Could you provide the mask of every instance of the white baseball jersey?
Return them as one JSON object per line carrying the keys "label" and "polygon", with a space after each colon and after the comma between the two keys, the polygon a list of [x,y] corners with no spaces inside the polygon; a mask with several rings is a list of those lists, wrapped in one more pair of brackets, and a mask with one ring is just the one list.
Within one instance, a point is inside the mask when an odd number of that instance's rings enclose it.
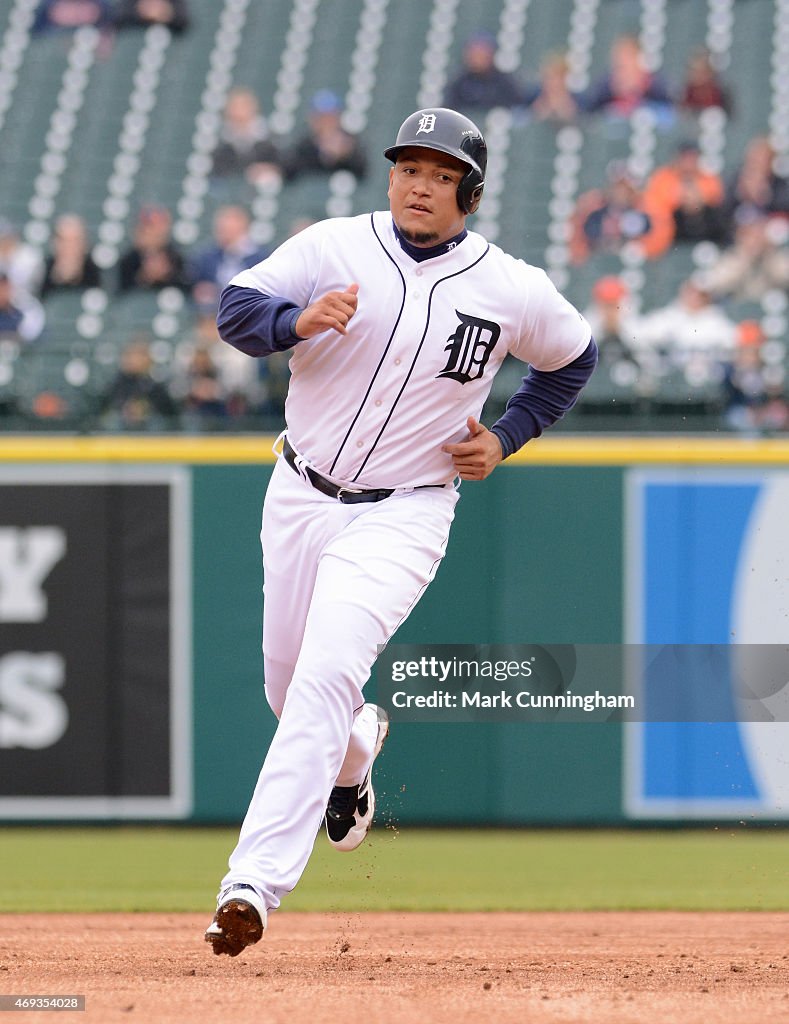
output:
{"label": "white baseball jersey", "polygon": [[286,406],[287,433],[296,449],[320,472],[341,483],[370,488],[395,488],[448,482],[456,475],[451,458],[440,447],[467,439],[467,416],[479,417],[496,372],[508,353],[544,372],[559,369],[581,355],[592,337],[589,325],[552,284],[545,272],[510,256],[473,231],[448,253],[417,263],[399,246],[389,211],[318,222],[286,241],[268,259],[234,277],[231,284],[287,298],[303,308],[330,291],[341,291],[359,281],[358,307],[345,336],[331,329],[299,343],[292,349],[290,386]]}

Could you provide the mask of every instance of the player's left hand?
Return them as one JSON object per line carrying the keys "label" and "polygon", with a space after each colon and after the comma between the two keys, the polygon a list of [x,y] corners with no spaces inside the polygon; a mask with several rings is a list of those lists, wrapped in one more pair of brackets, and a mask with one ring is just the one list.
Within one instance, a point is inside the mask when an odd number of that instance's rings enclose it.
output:
{"label": "player's left hand", "polygon": [[482,425],[473,417],[469,417],[467,423],[469,438],[462,442],[444,445],[441,450],[452,456],[455,469],[462,480],[484,480],[502,460],[502,451],[500,442],[497,436]]}

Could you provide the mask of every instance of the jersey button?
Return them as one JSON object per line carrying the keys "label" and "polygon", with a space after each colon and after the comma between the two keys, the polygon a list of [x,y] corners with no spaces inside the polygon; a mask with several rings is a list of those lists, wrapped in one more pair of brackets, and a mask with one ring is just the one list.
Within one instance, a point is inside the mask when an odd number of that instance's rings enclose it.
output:
{"label": "jersey button", "polygon": [[376,400],[375,402],[375,406],[379,408],[382,404],[381,400]]}
{"label": "jersey button", "polygon": [[419,291],[415,291],[413,294],[413,296],[415,299],[419,299],[421,294]]}
{"label": "jersey button", "polygon": [[416,275],[418,276],[422,276],[423,272],[424,271],[420,268],[419,267],[416,271]]}
{"label": "jersey button", "polygon": [[396,358],[394,361],[394,364],[399,366],[401,364],[401,360],[400,358]]}
{"label": "jersey button", "polygon": [[357,441],[357,448],[362,448],[363,446],[363,441]]}

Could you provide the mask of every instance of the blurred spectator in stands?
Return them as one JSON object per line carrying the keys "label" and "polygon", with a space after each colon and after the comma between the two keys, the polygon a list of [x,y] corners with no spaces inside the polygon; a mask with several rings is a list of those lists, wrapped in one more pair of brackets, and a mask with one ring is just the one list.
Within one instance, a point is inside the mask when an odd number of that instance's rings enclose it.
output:
{"label": "blurred spectator in stands", "polygon": [[0,219],[0,272],[7,276],[17,290],[32,295],[38,293],[42,280],[44,267],[43,262],[37,250],[22,241],[16,227],[7,220]]}
{"label": "blurred spectator in stands", "polygon": [[72,411],[68,402],[62,394],[48,388],[45,388],[32,396],[30,400],[30,412],[36,420],[47,420],[54,421],[66,419]]}
{"label": "blurred spectator in stands", "polygon": [[497,47],[495,37],[487,32],[477,32],[466,41],[463,52],[463,68],[447,87],[444,101],[446,106],[467,113],[488,110],[492,108],[525,106],[528,101],[528,95],[523,85],[511,74],[497,68],[495,61]]}
{"label": "blurred spectator in stands", "polygon": [[789,181],[775,170],[775,151],[767,136],[757,136],[748,143],[743,161],[727,188],[725,206],[730,229],[733,233],[739,221],[756,214],[777,214],[789,216]]}
{"label": "blurred spectator in stands", "polygon": [[189,287],[184,257],[172,239],[172,216],[164,206],[146,205],[140,209],[135,227],[132,247],[121,256],[118,265],[118,286],[120,293],[135,290],[158,290],[165,287],[175,287],[184,290]]}
{"label": "blurred spectator in stands", "polygon": [[0,273],[0,339],[28,343],[35,341],[41,335],[45,322],[45,316],[42,306],[27,293],[16,290],[12,282],[5,273]]}
{"label": "blurred spectator in stands", "polygon": [[683,283],[676,298],[668,304],[643,316],[640,321],[638,332],[639,346],[658,354],[670,365],[684,367],[694,356],[703,355],[710,365],[728,359],[733,351],[735,342],[735,324],[722,309],[713,303],[712,297],[701,279],[694,277]]}
{"label": "blurred spectator in stands", "polygon": [[225,104],[220,141],[214,153],[212,173],[215,177],[245,177],[248,182],[254,185],[270,180],[277,180],[281,177],[280,154],[270,136],[265,118],[261,114],[257,97],[250,89],[238,88],[231,91]]}
{"label": "blurred spectator in stands", "polygon": [[578,96],[570,91],[567,84],[568,64],[565,55],[558,53],[547,54],[542,63],[539,84],[530,89],[527,87],[525,94],[530,112],[534,118],[540,121],[550,121],[566,123],[574,120],[579,111]]}
{"label": "blurred spectator in stands", "polygon": [[650,236],[654,226],[652,218],[644,206],[643,199],[632,176],[623,162],[615,161],[610,164],[607,171],[608,183],[606,189],[595,189],[580,196],[572,221],[570,246],[571,258],[576,264],[584,261],[592,253],[618,253],[626,243],[639,242],[647,255]]}
{"label": "blurred spectator in stands", "polygon": [[[216,321],[216,310],[220,288],[211,281],[206,279],[196,282],[194,289],[197,317],[193,331],[177,346],[175,362],[182,380],[197,348],[207,349],[218,372],[226,398],[227,414],[232,419],[253,415],[261,415],[284,422],[284,408],[290,374],[289,365],[290,353],[275,353],[264,360],[253,359],[221,340]],[[291,223],[288,235],[292,235],[315,222],[307,218],[298,218]],[[250,255],[251,265],[263,258],[268,250],[262,249]],[[225,225],[220,225],[217,234],[227,234]],[[244,267],[232,268],[232,276]],[[243,222],[248,230],[248,218]],[[243,208],[227,207],[235,211]]]}
{"label": "blurred spectator in stands", "polygon": [[274,353],[264,360],[257,360],[257,364],[261,365],[263,393],[262,400],[258,410],[260,414],[280,421],[284,427],[284,413],[290,378],[290,352],[285,352]]}
{"label": "blurred spectator in stands", "polygon": [[648,70],[638,39],[627,34],[617,38],[611,47],[609,69],[602,77],[592,84],[580,99],[581,107],[588,112],[601,111],[613,118],[629,118],[639,107],[650,107],[663,123],[671,123],[673,119],[673,101],[666,83],[661,75]]}
{"label": "blurred spectator in stands", "polygon": [[592,302],[583,313],[592,328],[592,334],[599,348],[601,363],[612,363],[622,360],[636,362],[638,320],[632,311],[629,300],[629,290],[621,278],[611,275],[600,278],[594,285],[592,291]]}
{"label": "blurred spectator in stands", "polygon": [[264,385],[261,377],[267,361],[253,359],[221,340],[216,323],[216,308],[211,304],[204,308],[199,308],[196,320],[191,332],[177,346],[174,357],[175,375],[173,393],[185,394],[188,390],[188,376],[197,352],[201,350],[207,352],[218,374],[228,416],[235,418],[256,410],[264,399]]}
{"label": "blurred spectator in stands", "polygon": [[54,291],[69,290],[82,290],[101,286],[101,273],[91,254],[86,225],[81,217],[75,214],[64,214],[57,219],[50,246],[51,252],[46,258],[43,282],[41,288],[41,297],[45,298]]}
{"label": "blurred spectator in stands", "polygon": [[185,373],[180,380],[176,379],[171,387],[171,393],[178,403],[184,415],[186,427],[197,426],[204,422],[226,418],[228,414],[226,395],[219,370],[213,360],[211,351],[203,347],[196,347],[193,352]]}
{"label": "blurred spectator in stands", "polygon": [[108,28],[112,21],[112,9],[109,0],[41,0],[36,12],[32,29],[34,33],[63,30],[71,30],[85,26],[94,26],[98,28]]}
{"label": "blurred spectator in stands", "polygon": [[111,429],[161,429],[177,412],[177,407],[164,383],[156,379],[152,374],[153,362],[148,339],[139,335],[127,343],[122,352],[119,371],[100,400],[100,414],[104,425]]}
{"label": "blurred spectator in stands", "polygon": [[732,362],[726,367],[724,386],[726,399],[725,418],[729,426],[747,433],[775,431],[789,429],[789,404],[785,389],[785,378],[783,366],[766,366],[762,356],[762,348],[765,338],[760,324],[756,321],[743,321],[736,328],[736,348]]}
{"label": "blurred spectator in stands", "polygon": [[719,107],[731,116],[733,110],[733,106],[730,92],[721,80],[714,66],[710,52],[704,48],[699,48],[692,53],[687,64],[685,80],[680,94],[679,105],[683,110],[694,113],[710,107]]}
{"label": "blurred spectator in stands", "polygon": [[191,25],[187,0],[118,0],[118,5],[114,14],[114,22],[117,28],[138,27],[147,27],[153,25],[163,25],[176,34],[184,32]]}
{"label": "blurred spectator in stands", "polygon": [[655,228],[651,248],[652,255],[662,255],[673,242],[688,242],[711,241],[722,244],[726,237],[726,220],[723,206],[725,186],[718,175],[704,168],[700,160],[699,146],[694,142],[686,141],[680,144],[672,161],[656,169],[648,180],[643,193],[645,208],[649,210]]}
{"label": "blurred spectator in stands", "polygon": [[193,298],[200,312],[216,311],[220,292],[237,273],[258,263],[268,255],[268,250],[259,246],[250,236],[250,216],[245,208],[237,205],[228,205],[217,208],[213,222],[213,244],[197,253],[192,266]]}
{"label": "blurred spectator in stands", "polygon": [[344,129],[341,122],[342,104],[340,98],[330,90],[324,89],[314,94],[311,100],[308,131],[285,153],[283,161],[286,180],[292,180],[304,174],[314,173],[329,174],[339,170],[349,171],[359,178],[364,178],[367,170],[367,157],[360,138]]}
{"label": "blurred spectator in stands", "polygon": [[55,421],[65,419],[70,413],[69,405],[64,396],[51,389],[44,389],[34,395],[30,401],[30,412],[35,419],[42,421],[46,420]]}
{"label": "blurred spectator in stands", "polygon": [[703,281],[715,298],[731,298],[737,301],[759,301],[772,289],[785,290],[789,288],[789,224],[784,218],[771,218],[754,213],[749,216],[743,216],[736,229],[734,244],[723,252],[718,259],[703,275]]}
{"label": "blurred spectator in stands", "polygon": [[287,238],[292,237],[316,222],[311,216],[297,216],[289,225],[287,231]]}

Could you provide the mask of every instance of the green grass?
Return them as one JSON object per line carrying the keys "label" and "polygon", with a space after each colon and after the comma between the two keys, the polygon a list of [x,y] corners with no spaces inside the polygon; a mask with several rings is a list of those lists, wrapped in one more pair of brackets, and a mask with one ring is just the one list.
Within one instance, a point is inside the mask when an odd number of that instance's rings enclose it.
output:
{"label": "green grass", "polygon": [[[336,854],[321,835],[300,885],[284,904],[290,910],[597,910],[602,909],[789,910],[789,832],[711,827],[702,831],[585,832],[579,831],[376,831],[355,855]],[[13,827],[0,834],[0,911],[208,911],[237,833],[230,829],[98,828]]]}

